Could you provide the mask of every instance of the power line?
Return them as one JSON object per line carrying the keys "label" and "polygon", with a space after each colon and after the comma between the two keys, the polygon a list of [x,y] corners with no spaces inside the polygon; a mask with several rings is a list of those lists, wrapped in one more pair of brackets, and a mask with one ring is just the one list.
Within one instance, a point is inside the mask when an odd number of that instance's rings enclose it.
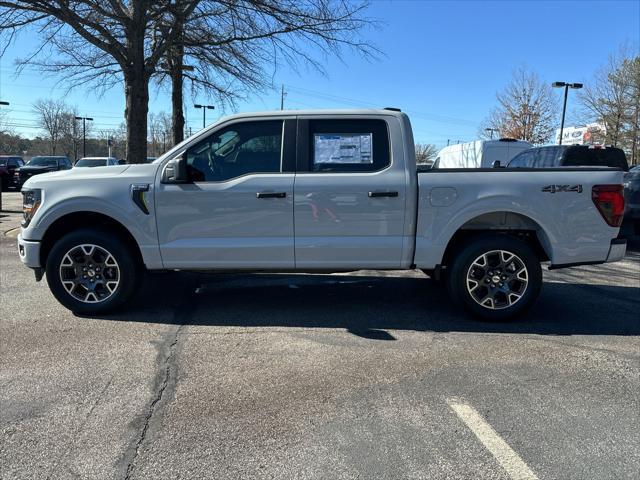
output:
{"label": "power line", "polygon": [[[380,104],[351,98],[334,95],[290,85],[286,85],[287,89],[298,93],[304,95],[321,99],[329,100],[348,105],[357,107],[367,106],[375,108],[380,108]],[[423,112],[411,109],[404,112],[410,113],[415,117],[422,117],[429,120],[444,123],[448,123],[472,126],[477,126],[478,122],[466,119],[436,114],[428,112]]]}

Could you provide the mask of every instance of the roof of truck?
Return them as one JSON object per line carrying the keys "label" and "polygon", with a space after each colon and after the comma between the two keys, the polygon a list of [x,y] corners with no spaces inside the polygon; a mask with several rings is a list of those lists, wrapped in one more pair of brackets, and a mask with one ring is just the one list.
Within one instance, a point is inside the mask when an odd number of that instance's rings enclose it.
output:
{"label": "roof of truck", "polygon": [[256,117],[291,116],[318,115],[326,116],[345,115],[377,115],[400,116],[404,113],[396,109],[394,110],[381,108],[379,109],[317,109],[295,110],[276,110],[266,111],[246,112],[234,114],[221,118],[221,120],[228,120],[237,118]]}

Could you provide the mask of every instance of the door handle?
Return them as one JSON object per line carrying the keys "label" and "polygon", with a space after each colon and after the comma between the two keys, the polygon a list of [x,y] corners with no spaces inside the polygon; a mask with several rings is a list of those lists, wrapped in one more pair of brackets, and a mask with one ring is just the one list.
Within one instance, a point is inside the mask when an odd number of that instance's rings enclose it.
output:
{"label": "door handle", "polygon": [[389,197],[398,197],[399,193],[396,191],[371,191],[367,193],[370,198]]}
{"label": "door handle", "polygon": [[256,198],[286,198],[286,192],[260,192],[256,193]]}

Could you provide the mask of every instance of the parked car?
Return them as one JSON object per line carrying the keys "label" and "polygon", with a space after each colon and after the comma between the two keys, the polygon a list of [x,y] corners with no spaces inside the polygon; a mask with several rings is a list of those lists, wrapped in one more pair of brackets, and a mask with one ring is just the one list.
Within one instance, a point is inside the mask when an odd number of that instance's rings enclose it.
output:
{"label": "parked car", "polygon": [[74,167],[91,167],[110,166],[119,165],[118,159],[111,157],[85,157],[80,159],[75,163]]}
{"label": "parked car", "polygon": [[445,282],[455,305],[462,305],[473,314],[490,319],[504,319],[523,312],[536,300],[542,284],[541,262],[550,261],[550,268],[618,261],[625,255],[626,240],[617,238],[624,209],[622,171],[598,167],[527,171],[516,169],[452,170],[417,170],[411,125],[407,115],[396,110],[277,111],[229,116],[176,146],[152,163],[96,169],[75,169],[32,178],[23,186],[24,216],[17,249],[23,264],[35,270],[37,281],[45,274],[53,295],[69,310],[95,315],[124,304],[134,293],[144,270],[341,272],[365,269],[382,270],[421,269]]}
{"label": "parked car", "polygon": [[68,157],[64,156],[36,156],[31,158],[25,165],[17,169],[14,174],[14,183],[17,188],[19,188],[30,178],[36,175],[63,170],[68,170],[72,168],[72,164]]}
{"label": "parked car", "polygon": [[590,166],[603,166],[619,168],[625,171],[629,169],[624,151],[616,147],[593,145],[552,145],[550,146],[536,147],[520,153],[511,160],[507,167],[514,168],[544,168]]}
{"label": "parked car", "polygon": [[477,141],[451,145],[444,148],[439,152],[432,168],[491,168],[495,162],[499,162],[503,166],[507,165],[512,158],[522,151],[532,148],[532,145],[528,142],[504,138],[506,139]]}
{"label": "parked car", "polygon": [[634,166],[625,174],[624,179],[625,207],[625,212],[624,219],[633,225],[635,233],[640,236],[640,166]]}
{"label": "parked car", "polygon": [[16,170],[24,165],[23,157],[17,156],[0,156],[0,184],[3,191],[7,190],[11,187],[15,187],[14,180],[14,174]]}

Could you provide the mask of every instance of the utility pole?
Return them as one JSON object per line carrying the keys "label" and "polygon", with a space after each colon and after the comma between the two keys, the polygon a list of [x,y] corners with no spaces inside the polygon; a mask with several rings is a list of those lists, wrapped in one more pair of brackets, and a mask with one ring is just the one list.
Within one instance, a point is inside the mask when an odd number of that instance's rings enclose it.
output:
{"label": "utility pole", "polygon": [[287,94],[284,89],[284,84],[282,84],[281,87],[281,95],[280,110],[284,110],[284,98],[285,98]]}
{"label": "utility pole", "polygon": [[203,123],[202,128],[204,129],[206,125],[206,111],[207,109],[214,110],[216,106],[211,105],[199,104],[194,104],[194,107],[198,109],[202,108],[203,112]]}
{"label": "utility pole", "polygon": [[93,121],[93,118],[89,117],[80,117],[76,116],[75,119],[78,120],[82,120],[83,122],[83,157],[86,157],[86,121]]}

